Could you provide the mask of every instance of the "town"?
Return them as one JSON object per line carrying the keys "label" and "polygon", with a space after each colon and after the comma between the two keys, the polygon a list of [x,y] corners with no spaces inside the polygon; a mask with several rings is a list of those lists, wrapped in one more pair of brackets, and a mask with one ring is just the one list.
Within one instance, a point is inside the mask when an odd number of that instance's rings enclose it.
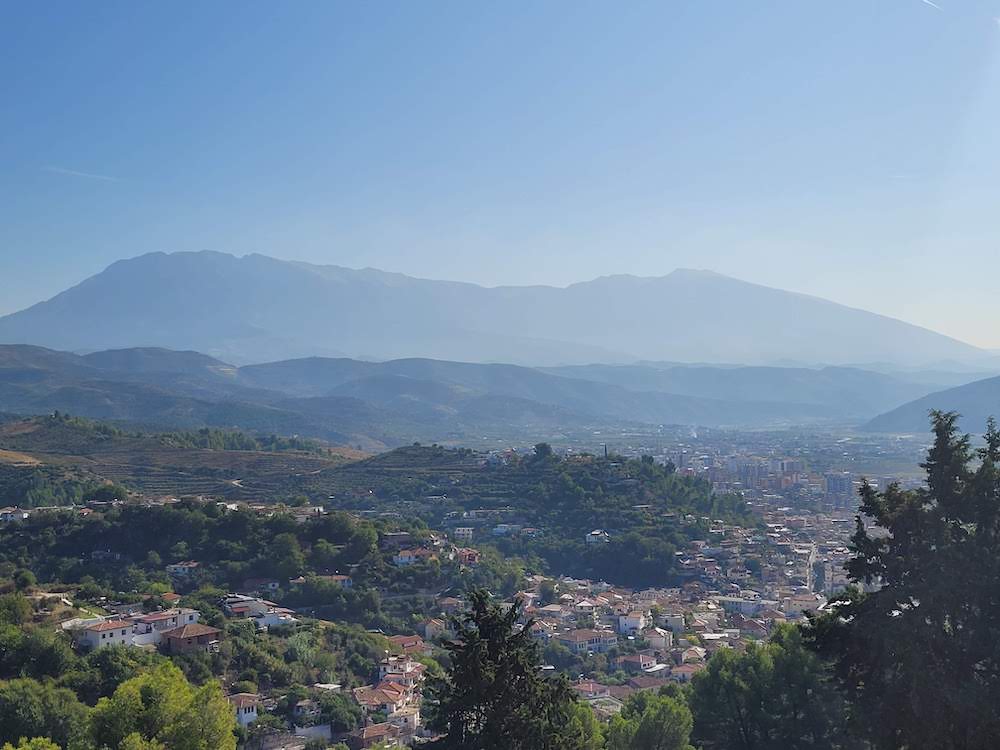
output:
{"label": "town", "polygon": [[[426,723],[423,696],[428,670],[436,671],[467,603],[461,585],[432,586],[471,578],[501,546],[544,540],[548,530],[530,525],[532,518],[509,507],[477,507],[477,497],[466,498],[467,510],[441,512],[445,494],[426,496],[420,505],[383,503],[379,509],[334,509],[315,502],[299,506],[206,498],[138,497],[133,494],[72,507],[0,508],[0,522],[7,531],[34,521],[87,523],[127,508],[162,512],[173,507],[203,507],[213,515],[249,516],[269,522],[285,516],[299,530],[329,520],[363,527],[376,522],[377,538],[365,561],[335,570],[317,570],[300,561],[287,578],[251,576],[211,600],[211,625],[201,610],[214,562],[191,558],[165,562],[149,594],[132,594],[119,601],[107,596],[74,602],[41,586],[30,593],[43,611],[56,595],[73,615],[56,623],[82,655],[109,648],[139,649],[178,658],[226,653],[229,634],[247,624],[258,638],[284,637],[328,626],[323,599],[310,600],[316,590],[354,596],[372,589],[387,607],[395,600],[413,609],[394,621],[407,626],[397,630],[367,629],[378,644],[354,675],[339,675],[336,669],[303,670],[320,678],[311,683],[268,686],[223,669],[228,701],[247,748],[315,748],[341,742],[351,748],[419,746],[439,736]],[[493,592],[502,609],[517,607],[519,627],[527,627],[540,652],[544,673],[568,675],[574,694],[605,722],[620,712],[631,694],[688,684],[720,649],[744,650],[748,644],[765,642],[779,624],[804,622],[805,614],[822,612],[829,598],[848,584],[846,569],[857,510],[859,479],[847,471],[810,472],[804,458],[722,454],[702,445],[663,450],[659,463],[676,476],[709,483],[714,493],[740,496],[750,511],[750,524],[668,510],[662,513],[670,525],[703,530],[661,564],[672,584],[646,587],[624,586],[611,581],[526,570],[507,595]],[[500,470],[538,457],[530,452],[496,451],[471,456],[471,463]],[[596,554],[613,544],[621,529],[593,528],[578,539],[588,553]],[[89,551],[89,565],[126,568],[133,562],[111,547]],[[608,458],[612,483],[638,483],[626,475],[642,462]],[[409,527],[422,516],[418,508],[433,508],[440,527]],[[377,561],[385,570],[378,584],[364,567]],[[568,465],[591,460],[571,450],[561,461]],[[343,619],[364,623],[365,612],[346,612]],[[663,512],[650,505],[636,507],[640,514]],[[882,488],[900,480],[879,477],[874,482]],[[345,504],[365,493],[344,493]]]}

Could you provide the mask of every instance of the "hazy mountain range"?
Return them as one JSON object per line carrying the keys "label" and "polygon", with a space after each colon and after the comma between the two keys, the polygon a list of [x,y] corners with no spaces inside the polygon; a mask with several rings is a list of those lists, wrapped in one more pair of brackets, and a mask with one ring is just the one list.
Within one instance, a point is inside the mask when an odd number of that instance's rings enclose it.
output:
{"label": "hazy mountain range", "polygon": [[870,431],[900,433],[918,433],[928,430],[928,412],[933,409],[958,412],[961,416],[960,427],[965,431],[975,434],[982,434],[990,417],[1000,419],[1000,377],[991,377],[933,393],[900,406],[869,421],[864,427]]}
{"label": "hazy mountain range", "polygon": [[800,368],[640,365],[618,366],[596,365],[537,369],[513,365],[467,363],[425,359],[405,359],[382,362],[316,357],[237,367],[197,352],[147,348],[104,351],[81,355],[24,345],[0,345],[0,412],[34,414],[60,410],[79,415],[164,428],[231,427],[259,432],[304,435],[372,449],[418,441],[528,440],[612,426],[678,424],[759,428],[792,425],[854,425],[936,389],[937,385],[851,368]]}
{"label": "hazy mountain range", "polygon": [[77,352],[130,347],[156,347],[201,351],[238,364],[316,355],[379,359],[416,357],[477,362],[510,362],[532,366],[665,360],[689,362],[763,364],[785,361],[832,364],[877,361],[900,367],[946,361],[981,362],[995,355],[962,342],[900,321],[816,298],[747,283],[706,271],[679,270],[660,278],[610,276],[561,288],[538,286],[488,288],[466,283],[431,281],[370,269],[358,270],[278,260],[261,255],[235,256],[214,252],[151,254],[120,262],[48,300],[0,319],[0,343],[30,344]]}

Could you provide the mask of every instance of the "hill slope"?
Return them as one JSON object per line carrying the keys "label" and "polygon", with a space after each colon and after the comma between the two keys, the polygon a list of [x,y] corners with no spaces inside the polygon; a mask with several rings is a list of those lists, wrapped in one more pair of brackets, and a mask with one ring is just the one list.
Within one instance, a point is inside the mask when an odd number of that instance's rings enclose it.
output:
{"label": "hill slope", "polygon": [[370,269],[357,270],[277,260],[257,254],[239,258],[218,252],[149,254],[120,262],[51,299],[0,319],[0,342],[37,344],[59,349],[82,350],[148,346],[198,350],[237,363],[313,355],[397,358],[420,356],[441,359],[547,364],[648,360],[766,363],[784,359],[839,364],[862,361],[883,361],[907,364],[950,359],[970,361],[986,355],[975,347],[903,322],[815,298],[751,284],[709,272],[677,271],[661,278],[606,277],[564,288],[538,286],[485,288],[471,284],[425,280]]}
{"label": "hill slope", "polygon": [[990,416],[1000,419],[1000,377],[992,377],[957,387],[929,394],[876,417],[865,425],[866,430],[879,432],[902,433],[913,433],[929,431],[928,412],[933,409],[959,412],[962,416],[961,423],[962,429],[977,434],[982,433]]}

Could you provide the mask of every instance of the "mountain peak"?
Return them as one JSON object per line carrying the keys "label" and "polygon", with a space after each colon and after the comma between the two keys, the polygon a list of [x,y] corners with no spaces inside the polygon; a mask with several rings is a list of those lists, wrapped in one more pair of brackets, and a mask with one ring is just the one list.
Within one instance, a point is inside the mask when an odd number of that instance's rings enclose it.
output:
{"label": "mountain peak", "polygon": [[313,355],[387,359],[422,356],[454,360],[550,364],[652,360],[765,363],[784,359],[829,364],[875,361],[913,364],[950,359],[970,362],[986,354],[965,343],[902,322],[816,298],[748,283],[707,270],[681,268],[661,277],[613,275],[566,287],[534,286],[484,287],[466,283],[420,279],[397,273],[282,260],[257,253],[241,256],[209,250],[173,253],[155,252],[120,262],[50,300],[0,319],[0,343],[32,343],[70,351],[140,347],[198,350],[235,364]]}

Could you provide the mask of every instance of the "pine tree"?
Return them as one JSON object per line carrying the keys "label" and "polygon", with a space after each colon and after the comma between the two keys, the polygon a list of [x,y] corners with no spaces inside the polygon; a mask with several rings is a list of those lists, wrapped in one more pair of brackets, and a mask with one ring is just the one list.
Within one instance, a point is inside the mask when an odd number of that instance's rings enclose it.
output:
{"label": "pine tree", "polygon": [[892,485],[882,494],[866,483],[861,490],[861,512],[875,528],[870,530],[859,515],[853,542],[854,555],[847,569],[857,585],[836,599],[831,612],[813,620],[808,633],[813,647],[834,661],[837,675],[852,700],[857,727],[879,748],[934,748],[938,750],[976,750],[1000,747],[1000,568],[1000,433],[991,420],[983,449],[972,451],[969,437],[958,435],[955,413],[932,413],[935,441],[924,464],[928,486],[911,492]]}
{"label": "pine tree", "polygon": [[505,612],[493,603],[486,592],[476,591],[470,595],[470,612],[455,623],[457,637],[449,646],[451,668],[447,676],[431,682],[429,703],[435,710],[433,725],[447,734],[432,746],[437,750],[584,750],[594,745],[575,718],[576,704],[571,691],[564,677],[544,677],[540,670],[539,650],[530,633],[530,624],[519,628],[520,606],[516,604]]}

